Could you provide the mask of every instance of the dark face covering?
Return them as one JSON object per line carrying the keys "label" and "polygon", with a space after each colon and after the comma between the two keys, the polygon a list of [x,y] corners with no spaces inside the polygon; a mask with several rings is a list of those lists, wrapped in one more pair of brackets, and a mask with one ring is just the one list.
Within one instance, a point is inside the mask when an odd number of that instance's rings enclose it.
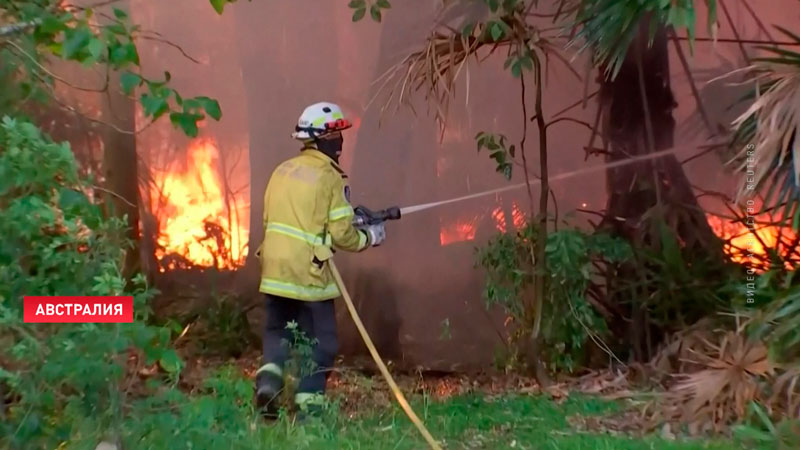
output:
{"label": "dark face covering", "polygon": [[333,139],[317,139],[316,142],[317,149],[338,164],[339,156],[341,155],[343,143],[343,136],[338,137]]}

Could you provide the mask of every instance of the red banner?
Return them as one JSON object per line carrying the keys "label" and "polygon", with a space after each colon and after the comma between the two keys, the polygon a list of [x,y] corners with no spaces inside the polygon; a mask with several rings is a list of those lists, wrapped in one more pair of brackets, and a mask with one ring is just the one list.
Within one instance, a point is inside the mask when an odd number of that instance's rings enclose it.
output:
{"label": "red banner", "polygon": [[133,296],[77,296],[71,297],[49,296],[24,296],[24,323],[133,323]]}

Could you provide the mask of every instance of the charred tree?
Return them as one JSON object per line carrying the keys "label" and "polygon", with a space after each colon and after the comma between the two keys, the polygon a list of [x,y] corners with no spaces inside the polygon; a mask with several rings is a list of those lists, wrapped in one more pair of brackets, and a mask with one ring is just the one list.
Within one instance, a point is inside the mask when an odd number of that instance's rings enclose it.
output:
{"label": "charred tree", "polygon": [[[600,104],[604,137],[608,145],[606,159],[608,163],[671,149],[674,144],[675,120],[672,112],[677,106],[670,83],[667,30],[662,27],[657,29],[653,39],[649,42],[650,21],[645,19],[640,25],[638,33],[617,76],[612,80],[606,79],[601,68]],[[658,222],[666,224],[684,245],[685,250],[704,253],[717,252],[722,256],[721,250],[681,166],[674,153],[632,164],[606,169],[608,198],[605,217],[598,228],[614,235],[622,237],[637,247],[657,250],[660,240],[657,234]],[[608,301],[629,316],[611,325],[619,338],[630,340],[635,360],[647,360],[662,330],[653,325],[649,319],[644,299],[649,293],[639,291],[633,299],[630,291],[619,286],[620,280],[631,280],[641,275],[635,264],[618,268],[616,276],[608,281]]]}

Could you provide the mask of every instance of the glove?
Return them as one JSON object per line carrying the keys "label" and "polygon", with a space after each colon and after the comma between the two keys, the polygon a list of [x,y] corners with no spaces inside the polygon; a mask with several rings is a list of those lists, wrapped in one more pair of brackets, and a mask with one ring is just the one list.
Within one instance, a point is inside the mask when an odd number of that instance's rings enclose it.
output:
{"label": "glove", "polygon": [[378,224],[363,226],[362,230],[367,234],[368,240],[368,244],[373,247],[377,247],[385,240],[386,236],[385,228],[383,222]]}

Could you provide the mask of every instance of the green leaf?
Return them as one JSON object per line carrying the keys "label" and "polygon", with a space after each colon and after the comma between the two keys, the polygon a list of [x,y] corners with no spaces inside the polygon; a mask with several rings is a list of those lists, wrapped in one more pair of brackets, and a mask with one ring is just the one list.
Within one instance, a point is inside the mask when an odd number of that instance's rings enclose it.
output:
{"label": "green leaf", "polygon": [[351,0],[348,5],[349,8],[354,9],[365,9],[366,7],[366,1],[364,0]]}
{"label": "green leaf", "polygon": [[352,19],[353,22],[357,22],[359,21],[365,16],[366,10],[365,8],[360,8],[355,10],[353,14]]}
{"label": "green leaf", "polygon": [[51,35],[58,33],[67,29],[65,22],[54,16],[46,16],[42,21],[42,23],[36,28],[36,32],[44,34]]}
{"label": "green leaf", "polygon": [[381,8],[384,9],[390,9],[391,7],[391,5],[389,1],[387,0],[378,0],[376,4]]}
{"label": "green leaf", "polygon": [[59,192],[59,208],[65,211],[73,212],[78,211],[82,208],[87,206],[90,204],[89,200],[84,193],[72,189],[64,188]]}
{"label": "green leaf", "polygon": [[517,61],[512,65],[511,70],[512,76],[515,78],[520,78],[521,74],[521,65],[519,61]]}
{"label": "green leaf", "polygon": [[174,126],[177,126],[181,128],[188,137],[196,137],[198,134],[197,122],[204,117],[201,115],[189,113],[170,113],[170,119]]}
{"label": "green leaf", "polygon": [[127,95],[131,95],[134,91],[134,89],[140,85],[142,81],[142,77],[137,74],[131,72],[125,71],[120,76],[120,81],[123,91]]}
{"label": "green leaf", "polygon": [[224,10],[225,5],[227,2],[227,0],[210,0],[211,5],[218,14],[222,14]]}
{"label": "green leaf", "polygon": [[128,32],[125,27],[121,24],[118,23],[114,23],[106,27],[107,30],[116,35],[123,36],[129,35],[128,34]]}
{"label": "green leaf", "polygon": [[686,10],[679,6],[675,6],[669,10],[667,19],[669,24],[676,28],[680,28],[684,27],[688,25],[688,19]]}
{"label": "green leaf", "polygon": [[498,148],[500,149],[495,150],[490,153],[491,158],[500,160],[505,158],[506,151],[502,148]]}
{"label": "green leaf", "polygon": [[222,117],[222,113],[218,101],[207,97],[197,97],[196,99],[201,105],[207,114],[215,120],[219,121]]}
{"label": "green leaf", "polygon": [[115,7],[113,10],[114,14],[117,19],[122,20],[127,19],[128,15],[125,11]]}
{"label": "green leaf", "polygon": [[462,29],[461,34],[463,38],[467,38],[473,34],[475,28],[475,24],[473,23],[467,23]]}
{"label": "green leaf", "polygon": [[90,41],[87,47],[89,52],[91,55],[94,62],[98,61],[102,56],[105,51],[105,44],[102,40],[93,37]]}
{"label": "green leaf", "polygon": [[503,29],[501,25],[497,22],[493,22],[491,26],[490,31],[492,38],[494,41],[498,41],[503,35]]}
{"label": "green leaf", "polygon": [[521,61],[522,65],[529,70],[533,70],[534,65],[532,56],[526,56],[521,59]]}
{"label": "green leaf", "polygon": [[772,423],[769,417],[763,409],[759,406],[757,402],[752,402],[750,406],[752,411],[758,416],[764,426],[774,435],[777,433],[776,429]]}
{"label": "green leaf", "polygon": [[173,349],[169,349],[164,352],[159,360],[159,365],[166,371],[171,374],[179,372],[181,369],[183,364],[177,354]]}
{"label": "green leaf", "polygon": [[165,98],[157,97],[147,94],[143,94],[141,97],[141,103],[147,116],[152,116],[154,120],[158,118],[169,110],[169,106]]}
{"label": "green leaf", "polygon": [[184,112],[191,112],[196,110],[202,107],[201,103],[200,102],[197,98],[189,98],[191,99],[187,99],[183,100],[183,107]]}
{"label": "green leaf", "polygon": [[370,9],[370,13],[373,20],[380,23],[382,18],[381,10],[380,8],[377,4],[373,4]]}
{"label": "green leaf", "polygon": [[76,29],[68,29],[65,33],[66,37],[62,49],[64,58],[71,59],[73,58],[88,45],[93,36],[89,29],[85,27],[81,27]]}
{"label": "green leaf", "polygon": [[129,63],[136,65],[139,65],[140,60],[136,46],[131,42],[120,45],[114,48],[111,53],[111,62],[118,67],[124,67]]}

